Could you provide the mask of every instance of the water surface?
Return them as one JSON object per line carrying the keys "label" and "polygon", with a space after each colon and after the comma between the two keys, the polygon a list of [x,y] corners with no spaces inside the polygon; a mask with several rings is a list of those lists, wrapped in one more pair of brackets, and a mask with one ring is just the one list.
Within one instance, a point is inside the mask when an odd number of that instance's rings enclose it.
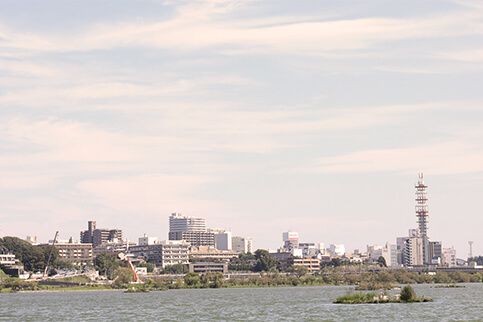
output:
{"label": "water surface", "polygon": [[336,305],[331,302],[337,297],[350,291],[353,287],[293,287],[271,288],[217,289],[182,290],[172,290],[159,292],[128,294],[118,291],[40,292],[8,294],[0,294],[0,321],[38,321],[42,320],[71,321],[97,321],[101,320],[122,321],[193,321],[197,320],[202,321],[454,321],[483,320],[483,284],[466,284],[466,288],[433,288],[429,285],[418,285],[414,287],[418,295],[430,296],[435,300],[431,303],[393,304]]}

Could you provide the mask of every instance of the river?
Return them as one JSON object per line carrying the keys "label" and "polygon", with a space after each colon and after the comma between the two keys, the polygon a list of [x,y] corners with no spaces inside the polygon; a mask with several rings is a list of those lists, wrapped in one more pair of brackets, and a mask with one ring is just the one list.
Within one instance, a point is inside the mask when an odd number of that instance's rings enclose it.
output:
{"label": "river", "polygon": [[174,290],[156,292],[127,294],[120,291],[33,292],[29,293],[0,294],[0,321],[43,321],[47,320],[66,321],[97,321],[101,320],[122,321],[279,321],[428,321],[483,320],[483,284],[465,284],[466,288],[434,288],[429,285],[414,285],[417,295],[433,297],[434,303],[394,304],[338,305],[331,303],[336,297],[347,293],[354,288],[343,286],[258,288]]}

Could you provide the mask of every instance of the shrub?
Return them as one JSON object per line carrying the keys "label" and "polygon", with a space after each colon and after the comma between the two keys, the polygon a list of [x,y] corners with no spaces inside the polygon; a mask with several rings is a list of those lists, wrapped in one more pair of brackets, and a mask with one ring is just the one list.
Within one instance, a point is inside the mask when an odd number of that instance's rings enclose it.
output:
{"label": "shrub", "polygon": [[416,294],[414,290],[410,285],[407,285],[403,287],[400,294],[400,300],[404,302],[412,302],[416,300],[417,298]]}

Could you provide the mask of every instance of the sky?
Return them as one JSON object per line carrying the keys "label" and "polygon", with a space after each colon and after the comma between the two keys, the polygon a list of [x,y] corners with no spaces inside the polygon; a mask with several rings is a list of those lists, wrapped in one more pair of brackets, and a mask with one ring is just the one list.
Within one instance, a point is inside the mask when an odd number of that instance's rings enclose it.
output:
{"label": "sky", "polygon": [[61,238],[77,237],[89,220],[96,220],[98,227],[120,228],[131,241],[145,233],[166,240],[170,212],[206,218],[208,226],[229,229],[236,235],[253,237],[255,248],[275,248],[281,245],[282,231],[298,231],[303,242],[344,243],[348,249],[365,249],[367,244],[395,243],[395,239],[416,226],[414,186],[418,172],[424,172],[429,189],[429,237],[457,250],[458,257],[467,258],[469,240],[474,241],[474,253],[483,254],[483,89],[483,3],[477,0],[331,1],[126,0],[32,1],[2,0],[0,14],[0,235],[35,235],[45,242],[59,230]]}

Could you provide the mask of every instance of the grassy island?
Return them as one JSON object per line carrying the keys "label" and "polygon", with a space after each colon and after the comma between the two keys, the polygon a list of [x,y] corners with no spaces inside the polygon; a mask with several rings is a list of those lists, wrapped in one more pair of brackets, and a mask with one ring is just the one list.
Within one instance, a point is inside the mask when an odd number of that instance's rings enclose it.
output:
{"label": "grassy island", "polygon": [[373,292],[367,293],[362,293],[358,292],[338,297],[334,302],[336,304],[373,304],[396,303],[413,303],[428,302],[432,302],[432,299],[427,297],[418,297],[412,287],[408,285],[402,289],[400,294],[394,295],[389,295],[385,293],[380,293],[378,294]]}

